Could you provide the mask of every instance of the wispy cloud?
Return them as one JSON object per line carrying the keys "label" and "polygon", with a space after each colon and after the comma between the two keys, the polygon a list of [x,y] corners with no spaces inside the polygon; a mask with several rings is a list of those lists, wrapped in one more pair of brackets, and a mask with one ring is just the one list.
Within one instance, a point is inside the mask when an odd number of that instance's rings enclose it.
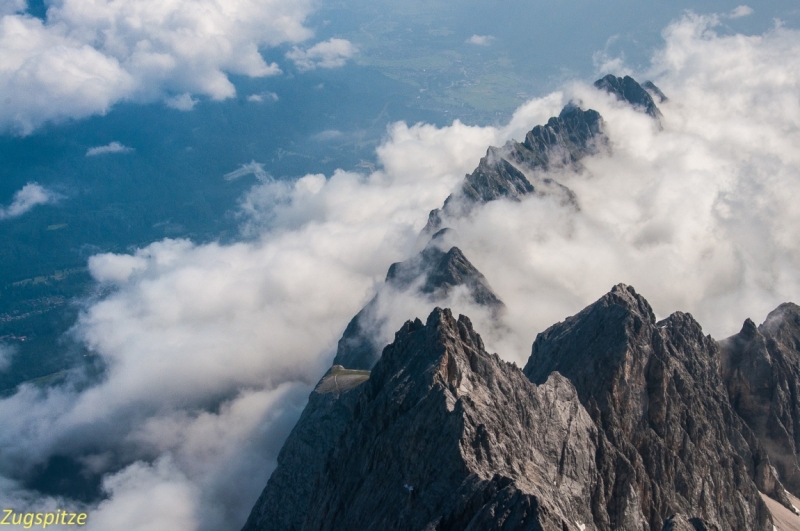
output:
{"label": "wispy cloud", "polygon": [[106,145],[89,148],[86,153],[87,157],[97,156],[107,154],[119,154],[130,153],[134,151],[133,148],[125,146],[119,142],[113,141]]}
{"label": "wispy cloud", "polygon": [[0,344],[0,371],[5,371],[11,364],[12,358],[15,353],[15,349],[11,346],[1,343]]}
{"label": "wispy cloud", "polygon": [[254,175],[258,180],[262,181],[268,179],[268,174],[264,169],[264,164],[252,161],[250,163],[242,164],[239,168],[224,175],[224,179],[230,181],[235,180],[248,175]]}
{"label": "wispy cloud", "polygon": [[246,99],[251,102],[262,103],[266,101],[270,101],[275,102],[279,100],[279,96],[274,92],[263,92],[249,95]]}
{"label": "wispy cloud", "polygon": [[168,107],[182,111],[192,111],[199,101],[197,98],[193,98],[191,93],[187,92],[182,94],[165,98],[164,102]]}
{"label": "wispy cloud", "polygon": [[729,18],[739,18],[748,16],[754,13],[754,10],[750,7],[746,5],[740,5],[731,11],[729,15],[728,14]]}
{"label": "wispy cloud", "polygon": [[333,129],[328,129],[313,135],[312,138],[317,141],[324,142],[340,139],[345,135],[341,131]]}
{"label": "wispy cloud", "polygon": [[294,62],[298,69],[302,72],[316,69],[317,68],[335,68],[343,66],[347,60],[356,54],[358,50],[350,41],[344,39],[332,38],[327,41],[320,42],[305,50],[295,47],[286,54],[286,57]]}
{"label": "wispy cloud", "polygon": [[488,35],[473,35],[468,39],[466,41],[467,43],[482,46],[489,46],[495,38],[495,37]]}
{"label": "wispy cloud", "polygon": [[36,206],[55,202],[60,196],[36,183],[28,183],[21,189],[15,193],[11,204],[7,207],[0,207],[0,220],[18,217],[28,212]]}

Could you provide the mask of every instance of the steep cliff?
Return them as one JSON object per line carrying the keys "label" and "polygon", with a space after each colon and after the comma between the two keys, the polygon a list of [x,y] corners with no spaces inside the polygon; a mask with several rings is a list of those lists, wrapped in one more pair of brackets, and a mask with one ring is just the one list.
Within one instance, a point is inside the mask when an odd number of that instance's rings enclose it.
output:
{"label": "steep cliff", "polygon": [[800,496],[800,457],[797,452],[800,445],[800,306],[787,302],[771,312],[764,323],[757,327],[750,319],[746,320],[740,333],[720,342],[723,355],[721,364],[722,374],[733,408],[752,430],[763,445],[783,484],[796,496]]}
{"label": "steep cliff", "polygon": [[[406,323],[383,353],[368,381],[338,398],[353,415],[344,431],[314,429],[318,455],[328,454],[325,464],[313,481],[303,475],[289,473],[290,466],[301,472],[308,469],[308,463],[283,460],[255,507],[246,529],[390,529],[483,530],[493,529],[568,530],[594,529],[590,505],[593,487],[597,479],[595,460],[597,432],[570,383],[556,373],[538,387],[529,382],[518,368],[487,352],[467,317],[454,318],[448,310],[435,309],[425,324],[418,320]],[[312,495],[290,483],[290,477],[314,486]],[[292,519],[269,517],[281,511],[291,512]],[[305,414],[297,426],[318,422]],[[306,408],[320,411],[319,403]]]}
{"label": "steep cliff", "polygon": [[[773,530],[773,519],[762,492],[785,507],[792,507],[760,440],[733,409],[721,375],[723,352],[690,315],[678,312],[658,323],[647,301],[628,286],[618,285],[593,305],[538,335],[524,371],[488,352],[466,316],[454,319],[449,310],[435,309],[425,322],[409,320],[385,349],[370,375],[336,368],[322,381],[281,453],[279,465],[254,509],[245,530],[347,530],[351,529],[466,530],[503,529],[560,530]],[[795,320],[782,317],[771,333],[787,342],[793,337]],[[350,376],[349,383],[331,380],[333,373]]]}
{"label": "steep cliff", "polygon": [[578,314],[546,330],[537,337],[524,372],[534,383],[544,381],[552,371],[558,371],[574,383],[582,403],[604,435],[597,455],[602,487],[599,494],[609,520],[598,511],[604,529],[660,529],[669,515],[680,512],[700,520],[710,529],[734,529],[771,530],[771,518],[758,489],[789,503],[762,447],[731,407],[719,373],[720,351],[715,341],[702,333],[700,325],[688,314],[677,312],[658,323],[647,301],[628,286],[618,285],[612,291]]}

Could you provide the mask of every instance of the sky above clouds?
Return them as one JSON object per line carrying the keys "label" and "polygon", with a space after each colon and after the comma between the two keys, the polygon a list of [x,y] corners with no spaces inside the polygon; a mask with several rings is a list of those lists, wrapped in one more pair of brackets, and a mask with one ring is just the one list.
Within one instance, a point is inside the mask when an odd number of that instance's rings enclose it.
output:
{"label": "sky above clouds", "polygon": [[[508,121],[492,126],[393,123],[376,152],[377,170],[309,174],[294,180],[273,180],[263,162],[247,161],[223,177],[231,181],[253,175],[256,181],[241,198],[236,212],[247,240],[227,244],[165,238],[128,252],[97,254],[87,262],[99,294],[86,302],[72,335],[105,362],[105,379],[88,387],[77,381],[49,389],[27,384],[0,402],[0,506],[41,510],[72,503],[26,489],[25,480],[52,455],[68,455],[102,478],[107,498],[90,508],[89,530],[238,530],[274,466],[278,452],[316,381],[332,361],[337,341],[349,319],[371,298],[390,264],[407,258],[420,248],[419,234],[429,215],[476,165],[488,146],[519,138],[574,100],[603,114],[613,153],[588,159],[582,172],[555,176],[578,195],[579,212],[533,196],[519,203],[493,201],[467,219],[450,220],[465,254],[482,272],[509,309],[498,327],[456,292],[447,304],[473,318],[489,349],[522,366],[537,332],[590,304],[618,282],[630,283],[651,302],[659,318],[677,310],[690,312],[718,339],[736,332],[746,316],[760,322],[779,302],[800,300],[799,211],[791,199],[800,195],[800,31],[779,26],[754,36],[727,31],[726,21],[751,14],[735,4],[719,15],[686,14],[663,29],[663,41],[646,71],[632,71],[639,81],[650,78],[668,95],[660,131],[650,119],[578,80],[522,104]],[[314,6],[300,2],[151,2],[147,0],[90,4],[69,0],[52,3],[46,21],[19,14],[20,2],[0,2],[0,90],[14,100],[0,119],[8,128],[27,133],[45,121],[105,112],[117,101],[165,99],[189,109],[199,97],[218,99],[232,96],[231,72],[251,76],[278,75],[277,67],[257,53],[260,48],[285,44],[298,71],[339,66],[359,53],[350,41],[332,38],[314,44],[305,22]],[[387,342],[404,320],[427,315],[428,303],[406,296],[383,301]],[[0,212],[1,220],[57,198],[38,184],[28,184]],[[130,148],[117,140],[88,149],[86,157],[123,156]],[[600,70],[627,71],[625,59],[606,50],[597,58]],[[474,33],[476,47],[493,47],[497,39]],[[15,353],[1,345],[0,365]]]}

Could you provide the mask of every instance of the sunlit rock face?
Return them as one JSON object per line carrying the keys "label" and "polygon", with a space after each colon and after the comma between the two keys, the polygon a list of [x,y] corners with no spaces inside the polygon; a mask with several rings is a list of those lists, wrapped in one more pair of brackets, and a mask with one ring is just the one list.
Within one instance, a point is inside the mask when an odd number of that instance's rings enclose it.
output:
{"label": "sunlit rock face", "polygon": [[525,371],[487,352],[468,318],[436,307],[425,322],[408,320],[385,349],[369,375],[335,366],[322,380],[281,453],[278,466],[252,513],[245,530],[298,529],[600,529],[743,529],[772,530],[773,518],[760,493],[792,507],[761,438],[734,410],[724,384],[723,351],[690,315],[678,312],[657,322],[648,302],[631,287],[619,284],[594,304],[538,335]]}
{"label": "sunlit rock face", "polygon": [[608,529],[635,528],[660,529],[671,514],[678,512],[702,519],[710,529],[771,529],[768,512],[759,495],[761,489],[789,504],[762,446],[732,409],[719,372],[720,352],[716,342],[705,334],[691,315],[678,312],[658,323],[647,301],[628,286],[620,285],[578,314],[540,333],[524,372],[536,384],[557,370],[574,384],[582,402],[602,432],[601,443],[597,457],[601,480],[596,511]]}

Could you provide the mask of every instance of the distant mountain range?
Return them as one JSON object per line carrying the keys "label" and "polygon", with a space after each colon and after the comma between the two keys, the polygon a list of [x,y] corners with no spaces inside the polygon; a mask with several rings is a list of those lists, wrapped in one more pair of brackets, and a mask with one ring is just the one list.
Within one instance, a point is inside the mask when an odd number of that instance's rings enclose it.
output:
{"label": "distant mountain range", "polygon": [[[377,332],[386,322],[377,307],[383,292],[411,292],[437,306],[456,288],[465,289],[472,301],[499,317],[505,307],[484,277],[457,246],[448,220],[466,216],[478,205],[501,198],[514,201],[531,194],[552,196],[568,208],[580,209],[575,194],[550,171],[578,169],[583,158],[612,149],[600,114],[571,103],[556,117],[530,131],[524,140],[491,149],[442,208],[432,211],[422,235],[430,242],[417,256],[391,266],[379,293],[350,321],[339,343],[333,367],[323,376],[278,457],[278,464],[242,531],[291,530],[604,530],[748,530],[799,529],[800,456],[800,307],[788,302],[776,308],[759,327],[748,319],[739,333],[720,342],[706,335],[691,315],[679,311],[658,322],[648,302],[631,287],[620,283],[591,306],[538,334],[524,369],[488,353],[468,317],[436,307],[425,321],[408,320],[386,347]],[[660,127],[662,93],[653,83],[608,76],[594,84],[650,116]]]}

